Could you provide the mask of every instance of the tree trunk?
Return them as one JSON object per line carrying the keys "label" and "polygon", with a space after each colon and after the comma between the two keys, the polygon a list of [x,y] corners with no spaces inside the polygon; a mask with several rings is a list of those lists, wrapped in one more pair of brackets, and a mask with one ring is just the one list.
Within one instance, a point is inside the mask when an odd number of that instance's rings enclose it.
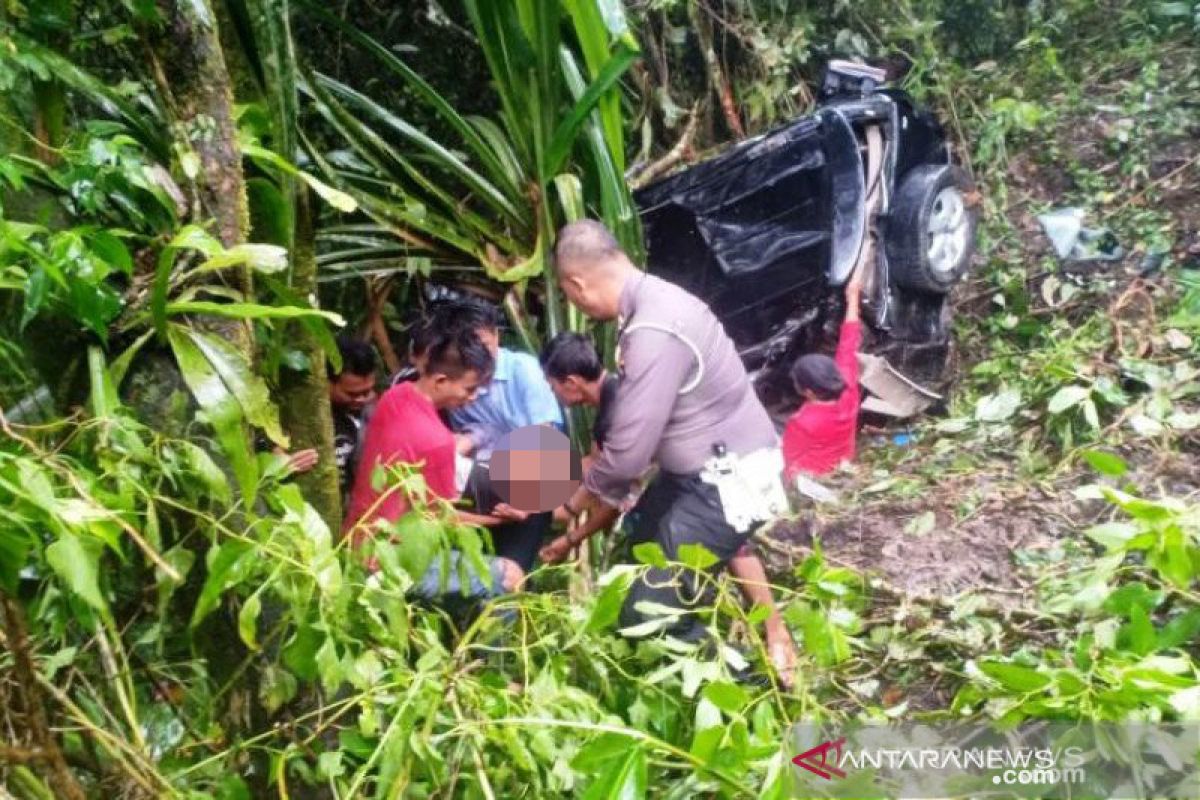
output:
{"label": "tree trunk", "polygon": [[[293,323],[289,330],[289,340],[308,357],[309,369],[303,373],[284,370],[281,379],[281,422],[289,434],[293,451],[314,448],[318,451],[318,462],[314,469],[296,478],[307,499],[336,534],[340,530],[342,513],[339,475],[334,458],[333,424],[324,351],[317,339],[301,323]],[[305,297],[315,296],[317,271],[311,194],[306,187],[301,187],[296,193],[293,253],[292,289],[299,295]]]}

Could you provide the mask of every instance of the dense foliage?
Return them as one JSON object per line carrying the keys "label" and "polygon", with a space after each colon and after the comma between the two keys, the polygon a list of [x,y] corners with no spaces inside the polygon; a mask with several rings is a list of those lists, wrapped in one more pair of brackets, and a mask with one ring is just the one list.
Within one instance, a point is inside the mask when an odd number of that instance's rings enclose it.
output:
{"label": "dense foliage", "polygon": [[[1195,363],[1200,324],[1194,111],[1200,92],[1194,49],[1200,10],[1195,3],[958,3],[550,2],[411,4],[398,15],[429,20],[417,54],[371,3],[292,5],[285,1],[9,3],[0,37],[0,304],[0,598],[4,607],[0,659],[0,787],[15,797],[594,797],[789,796],[790,723],[805,718],[1200,719],[1200,516],[1195,479],[1200,392]],[[488,545],[480,531],[452,523],[443,506],[420,507],[400,522],[397,539],[353,553],[309,485],[288,477],[282,458],[250,447],[252,428],[280,445],[303,438],[287,421],[312,417],[302,378],[321,383],[334,329],[348,318],[394,348],[405,302],[434,269],[450,271],[502,297],[527,340],[570,320],[545,273],[555,225],[585,212],[609,219],[635,251],[639,235],[626,184],[808,108],[821,61],[828,55],[886,57],[945,119],[984,193],[982,265],[959,299],[963,371],[946,417],[920,424],[912,448],[876,447],[842,489],[842,505],[860,526],[875,508],[906,517],[900,551],[942,524],[1007,513],[1006,498],[1029,497],[1065,521],[1066,535],[1013,556],[1034,577],[1017,604],[980,592],[922,597],[844,564],[830,545],[771,535],[779,602],[803,652],[798,688],[735,683],[737,668],[765,661],[757,631],[765,609],[747,609],[723,578],[708,621],[730,646],[718,652],[667,641],[631,642],[616,631],[617,612],[634,571],[606,547],[589,566],[540,570],[530,589],[473,613],[415,604],[405,591],[451,545],[476,558]],[[161,86],[162,34],[198,22],[196,42],[219,33],[228,119],[189,113],[181,87]],[[1080,204],[1128,247],[1119,266],[1064,264],[1038,245],[1033,212]],[[211,197],[217,172],[246,199],[243,218],[226,219]],[[236,131],[236,164],[211,160],[216,130]],[[404,469],[380,478],[400,492],[421,480]],[[813,530],[839,511],[805,509],[801,519]],[[640,547],[639,564],[661,564],[663,553]]]}

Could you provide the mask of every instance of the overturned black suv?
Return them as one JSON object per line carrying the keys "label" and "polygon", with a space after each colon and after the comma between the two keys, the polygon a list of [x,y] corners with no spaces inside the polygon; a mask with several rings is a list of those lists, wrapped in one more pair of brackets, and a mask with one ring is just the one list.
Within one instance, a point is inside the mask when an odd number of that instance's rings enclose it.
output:
{"label": "overturned black suv", "polygon": [[640,190],[635,196],[645,229],[649,270],[688,289],[710,305],[734,340],[768,409],[782,416],[798,402],[787,377],[788,368],[798,354],[831,349],[843,311],[842,287],[857,266],[864,269],[864,410],[899,417],[915,414],[940,398],[952,349],[948,292],[965,274],[973,253],[975,227],[974,192],[966,174],[953,163],[944,131],[931,113],[917,108],[906,92],[882,87],[883,72],[849,62],[834,62],[828,67],[817,112]]}

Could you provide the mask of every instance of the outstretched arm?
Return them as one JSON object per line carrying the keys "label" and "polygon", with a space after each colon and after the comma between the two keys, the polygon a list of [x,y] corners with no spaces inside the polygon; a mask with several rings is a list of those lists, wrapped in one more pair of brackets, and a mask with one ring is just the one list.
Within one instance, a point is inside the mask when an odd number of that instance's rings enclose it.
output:
{"label": "outstretched arm", "polygon": [[860,303],[863,278],[861,268],[853,273],[845,288],[846,310],[845,322],[858,322],[860,319]]}

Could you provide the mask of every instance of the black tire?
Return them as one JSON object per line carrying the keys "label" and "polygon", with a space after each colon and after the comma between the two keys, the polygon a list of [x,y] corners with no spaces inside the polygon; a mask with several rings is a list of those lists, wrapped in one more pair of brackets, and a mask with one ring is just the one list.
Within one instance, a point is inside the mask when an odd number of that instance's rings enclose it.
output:
{"label": "black tire", "polygon": [[[944,295],[965,275],[974,251],[975,241],[976,213],[965,202],[974,189],[971,180],[962,169],[954,165],[922,165],[913,168],[905,175],[894,198],[885,243],[892,282],[903,289]],[[958,217],[954,211],[957,202]]]}

